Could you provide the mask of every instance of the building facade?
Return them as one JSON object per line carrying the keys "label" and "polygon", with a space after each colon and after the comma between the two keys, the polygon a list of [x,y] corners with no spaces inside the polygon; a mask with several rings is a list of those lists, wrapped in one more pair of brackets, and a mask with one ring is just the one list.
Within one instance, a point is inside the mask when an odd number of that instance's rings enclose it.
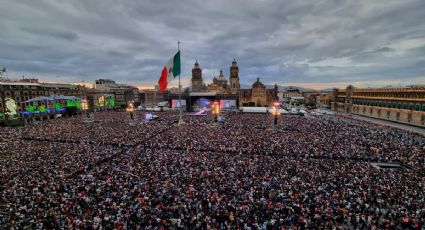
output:
{"label": "building facade", "polygon": [[[192,85],[192,95],[203,95],[202,93],[210,93],[207,95],[216,95],[210,97],[214,100],[237,100],[237,106],[272,106],[273,102],[277,100],[277,89],[269,89],[258,79],[254,83],[250,89],[241,89],[240,85],[239,68],[235,59],[234,58],[229,69],[229,77],[227,80],[222,69],[219,75],[214,77],[212,83],[208,85],[205,85],[202,78],[202,70],[199,65],[198,61],[196,61],[192,70],[192,76],[191,81]],[[171,97],[175,99],[177,95],[172,94]],[[193,94],[194,93],[200,93],[202,94]],[[196,100],[194,98],[190,101]],[[198,97],[200,96],[193,96]]]}
{"label": "building facade", "polygon": [[270,107],[278,100],[277,93],[278,92],[277,85],[272,89],[268,89],[260,80],[258,77],[256,82],[254,82],[254,83],[250,89],[241,89],[239,95],[240,105],[245,106],[266,107]]}
{"label": "building facade", "polygon": [[206,85],[204,84],[202,76],[202,71],[197,60],[196,61],[192,70],[192,74],[191,83],[192,92],[206,92],[222,94],[233,94],[238,95],[240,87],[239,80],[239,69],[236,60],[234,59],[230,68],[230,76],[228,81],[224,75],[223,70],[220,70],[219,76],[214,76],[212,84]]}
{"label": "building facade", "polygon": [[302,98],[303,98],[303,96],[302,92],[298,89],[287,89],[285,90],[279,90],[277,93],[278,100],[282,102],[287,103],[291,102],[291,100]]}
{"label": "building facade", "polygon": [[367,89],[355,88],[350,85],[345,89],[334,89],[331,102],[331,106],[332,110],[349,113],[386,120],[412,125],[425,127],[425,87],[386,88],[376,89]]}
{"label": "building facade", "polygon": [[160,91],[156,89],[147,89],[145,90],[141,90],[139,93],[139,95],[140,103],[148,107],[155,107],[159,104],[165,102],[163,101],[168,101],[168,97],[169,91]]}
{"label": "building facade", "polygon": [[116,106],[120,107],[124,107],[125,106],[130,102],[136,103],[140,103],[139,89],[136,87],[124,84],[118,84],[114,81],[109,79],[99,79],[95,81],[95,88],[96,94],[101,95],[103,94],[108,95],[113,95],[115,98],[116,102]]}
{"label": "building facade", "polygon": [[200,92],[205,91],[205,85],[203,82],[202,74],[202,70],[199,66],[199,64],[197,60],[196,61],[192,70],[192,76],[191,80],[192,90],[194,92]]}
{"label": "building facade", "polygon": [[331,107],[331,102],[333,98],[333,96],[332,92],[328,93],[329,92],[321,92],[318,97],[317,100],[317,107],[321,108],[325,108],[330,109]]}
{"label": "building facade", "polygon": [[239,70],[236,60],[234,59],[230,68],[230,79],[229,77],[230,91],[231,93],[238,94],[239,92],[240,87]]}
{"label": "building facade", "polygon": [[37,79],[24,79],[17,81],[13,81],[9,80],[0,82],[0,119],[5,119],[8,112],[7,101],[13,100],[16,106],[16,111],[23,111],[29,106],[34,104],[34,102],[27,102],[28,100],[43,96],[48,97],[55,95],[68,96],[74,96],[83,99],[85,98],[87,90],[85,86],[66,84],[57,84],[39,83]]}

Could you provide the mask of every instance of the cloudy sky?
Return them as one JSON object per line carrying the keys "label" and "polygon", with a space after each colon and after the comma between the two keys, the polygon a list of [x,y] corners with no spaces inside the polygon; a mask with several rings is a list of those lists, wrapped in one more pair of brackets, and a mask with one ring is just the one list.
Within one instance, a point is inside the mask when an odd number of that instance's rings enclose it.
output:
{"label": "cloudy sky", "polygon": [[45,81],[64,82],[92,82],[98,78],[110,78],[120,82],[148,86],[156,83],[163,65],[177,51],[177,40],[181,41],[183,83],[188,81],[195,58],[200,62],[204,79],[208,82],[222,67],[227,78],[231,62],[235,57],[240,68],[240,78],[243,85],[251,85],[258,76],[266,84],[298,85],[314,88],[343,87],[350,83],[360,87],[394,85],[425,84],[425,0],[319,0],[315,1],[305,0],[290,1],[278,0],[218,0],[210,1],[188,0],[181,1],[107,0],[83,0],[79,1],[57,0],[0,0],[0,67],[7,67],[9,78],[17,78],[21,76],[37,77]]}

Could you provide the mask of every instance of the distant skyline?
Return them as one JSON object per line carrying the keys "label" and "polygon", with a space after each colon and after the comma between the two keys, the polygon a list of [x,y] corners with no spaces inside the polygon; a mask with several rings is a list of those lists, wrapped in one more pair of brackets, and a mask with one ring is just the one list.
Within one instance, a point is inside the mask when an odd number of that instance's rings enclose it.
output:
{"label": "distant skyline", "polygon": [[279,0],[152,1],[126,0],[117,2],[110,0],[74,1],[41,0],[37,1],[24,0],[20,1],[4,1],[0,6],[0,68],[7,68],[9,78],[33,77],[52,82],[92,82],[99,78],[109,78],[121,83],[126,83],[143,87],[152,87],[158,80],[162,67],[177,50],[177,40],[181,41],[182,81],[185,86],[190,82],[191,70],[196,59],[203,70],[203,78],[208,83],[222,68],[227,79],[231,62],[235,57],[239,66],[241,84],[250,85],[259,77],[264,84],[291,85],[317,89],[337,87],[342,88],[349,84],[359,87],[405,86],[425,83],[425,23],[425,0],[392,0],[380,1],[358,0],[289,1]]}

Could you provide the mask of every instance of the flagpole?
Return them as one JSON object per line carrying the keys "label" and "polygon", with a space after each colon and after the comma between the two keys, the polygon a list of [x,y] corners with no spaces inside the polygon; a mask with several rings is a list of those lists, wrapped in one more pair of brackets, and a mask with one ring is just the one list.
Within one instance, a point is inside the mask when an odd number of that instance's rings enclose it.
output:
{"label": "flagpole", "polygon": [[[180,103],[179,118],[178,125],[182,125],[183,124],[182,113],[182,109],[181,92],[181,83],[180,78],[181,72],[180,70],[179,77],[179,105]],[[180,41],[178,41],[178,51],[180,51]],[[180,56],[181,58],[181,53]],[[181,62],[180,65],[181,67]]]}

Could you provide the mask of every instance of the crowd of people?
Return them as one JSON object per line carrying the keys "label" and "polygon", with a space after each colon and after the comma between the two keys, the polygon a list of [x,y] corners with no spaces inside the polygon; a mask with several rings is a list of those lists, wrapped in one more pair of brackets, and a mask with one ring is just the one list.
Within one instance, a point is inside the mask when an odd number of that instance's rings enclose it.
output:
{"label": "crowd of people", "polygon": [[[216,123],[212,116],[184,116],[185,124],[177,126],[178,114],[170,112],[159,113],[160,120],[143,122],[144,113],[138,113],[134,121],[127,113],[106,112],[96,114],[94,123],[83,123],[81,117],[66,118],[46,121],[19,128],[0,128],[0,228],[61,229],[65,228],[94,229],[274,229],[420,229],[425,227],[425,140],[423,136],[392,128],[373,126],[363,122],[337,120],[333,115],[326,118],[282,116],[273,132],[271,115],[230,113],[224,114],[224,121]],[[381,168],[369,162],[396,163],[401,165],[396,169]]]}
{"label": "crowd of people", "polygon": [[197,151],[205,151],[237,153],[276,154],[306,156],[321,158],[347,158],[371,161],[393,161],[412,166],[422,166],[425,162],[423,155],[425,148],[422,135],[409,133],[396,129],[376,127],[360,121],[356,124],[339,121],[335,119],[318,119],[295,116],[287,116],[283,119],[279,119],[276,128],[276,132],[272,132],[271,128],[272,118],[265,114],[235,114],[227,117],[225,122],[217,127],[211,126],[210,117],[195,117],[187,121],[188,125],[156,137],[154,141],[147,143],[152,147],[170,149],[181,149]]}
{"label": "crowd of people", "polygon": [[94,121],[90,123],[81,122],[85,117],[74,117],[66,119],[59,119],[51,120],[47,123],[42,122],[31,126],[23,131],[23,137],[30,139],[43,140],[59,142],[78,143],[87,143],[101,145],[106,145],[108,144],[117,145],[121,144],[132,145],[136,144],[149,137],[149,135],[154,134],[170,126],[178,119],[178,115],[174,113],[163,113],[159,122],[147,122],[139,123],[144,118],[142,113],[137,115],[136,120],[131,119],[128,113],[120,112],[104,112],[102,113],[96,113]]}

